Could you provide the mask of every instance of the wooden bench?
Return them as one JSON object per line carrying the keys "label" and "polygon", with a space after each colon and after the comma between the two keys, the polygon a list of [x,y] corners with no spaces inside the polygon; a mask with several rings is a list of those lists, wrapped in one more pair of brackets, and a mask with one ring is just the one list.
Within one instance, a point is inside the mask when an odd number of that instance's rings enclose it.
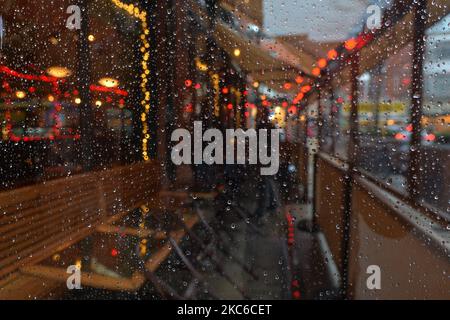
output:
{"label": "wooden bench", "polygon": [[[42,286],[42,281],[38,280],[36,285],[30,282],[37,281],[30,276],[28,283],[25,278],[17,275],[20,269],[27,268],[50,256],[55,252],[71,245],[84,238],[95,231],[97,227],[104,223],[112,216],[127,212],[157,197],[157,193],[160,188],[160,167],[157,163],[147,162],[103,171],[83,174],[40,184],[0,193],[0,298],[16,297],[14,288],[18,290],[24,287],[44,287],[43,293],[48,293],[48,286]],[[34,297],[39,297],[39,289]]]}

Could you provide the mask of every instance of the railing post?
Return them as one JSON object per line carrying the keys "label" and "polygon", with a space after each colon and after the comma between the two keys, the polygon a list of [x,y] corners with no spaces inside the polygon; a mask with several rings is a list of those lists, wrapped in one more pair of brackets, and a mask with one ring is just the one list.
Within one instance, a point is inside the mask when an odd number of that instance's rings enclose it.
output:
{"label": "railing post", "polygon": [[342,257],[343,268],[342,283],[342,298],[348,298],[348,288],[349,284],[348,273],[349,260],[350,240],[351,217],[352,205],[352,198],[353,172],[357,162],[358,136],[359,127],[358,120],[358,81],[357,77],[359,73],[360,53],[356,52],[351,58],[351,107],[349,120],[350,124],[350,128],[349,137],[347,157],[348,157],[348,170],[344,182],[344,201],[343,205],[344,209],[343,230]]}
{"label": "railing post", "polygon": [[418,186],[420,182],[419,174],[420,172],[420,157],[421,135],[422,128],[421,121],[423,113],[422,109],[423,79],[423,69],[425,46],[425,24],[427,16],[426,0],[420,0],[415,3],[414,8],[413,54],[411,100],[411,116],[412,132],[410,144],[410,156],[408,172],[407,176],[408,194],[410,198],[415,198],[419,195]]}
{"label": "railing post", "polygon": [[82,166],[84,171],[91,171],[95,165],[97,156],[94,148],[95,144],[93,140],[94,136],[95,117],[94,110],[91,104],[90,86],[91,80],[90,72],[91,66],[90,51],[88,38],[89,32],[89,14],[88,10],[89,0],[78,0],[77,4],[81,9],[81,28],[78,33],[78,60],[77,67],[78,85],[81,99],[80,110],[81,151],[82,159],[81,158]]}

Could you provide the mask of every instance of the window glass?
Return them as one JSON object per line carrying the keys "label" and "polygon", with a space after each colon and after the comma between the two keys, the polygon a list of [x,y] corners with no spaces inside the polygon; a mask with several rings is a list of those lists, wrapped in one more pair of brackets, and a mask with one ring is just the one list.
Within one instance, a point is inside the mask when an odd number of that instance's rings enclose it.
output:
{"label": "window glass", "polygon": [[322,126],[321,131],[321,150],[329,153],[333,153],[334,143],[335,142],[333,139],[335,136],[333,132],[335,128],[335,122],[336,120],[334,116],[336,114],[332,110],[333,105],[332,96],[331,92],[327,90],[323,90],[321,93],[320,105],[321,119],[320,125]]}
{"label": "window glass", "polygon": [[406,176],[408,168],[409,154],[409,146],[411,134],[410,113],[411,97],[412,43],[395,52],[387,59],[371,70],[363,73],[358,78],[359,101],[358,106],[359,134],[359,144],[358,163],[359,167],[368,171],[388,185],[400,191],[404,191],[406,186]]}
{"label": "window glass", "polygon": [[333,82],[333,96],[334,100],[333,115],[336,119],[336,129],[334,130],[335,140],[334,152],[336,156],[344,160],[347,160],[348,143],[349,139],[350,121],[349,123],[351,99],[350,67],[348,65],[342,72],[342,76]]}
{"label": "window glass", "polygon": [[423,189],[419,191],[424,201],[441,210],[449,212],[450,208],[449,196],[450,192],[450,177],[448,168],[450,151],[450,40],[450,16],[449,14],[426,31],[426,41],[424,69],[423,108],[421,150],[420,154],[421,160],[420,184]]}
{"label": "window glass", "polygon": [[74,19],[74,29],[67,27],[66,20],[70,15],[65,11],[72,4],[68,1],[61,1],[57,4],[50,1],[7,1],[1,11],[3,29],[0,62],[0,147],[3,155],[0,160],[1,188],[8,188],[58,177],[72,175],[83,171],[81,126],[83,122],[83,110],[90,110],[88,122],[92,129],[92,143],[95,147],[90,166],[99,169],[135,160],[132,136],[136,130],[133,118],[138,116],[133,109],[139,104],[136,94],[139,90],[139,74],[132,71],[139,63],[139,51],[134,44],[139,40],[140,30],[136,19],[109,1],[94,0],[89,2],[86,18],[89,22],[88,35],[82,38]]}

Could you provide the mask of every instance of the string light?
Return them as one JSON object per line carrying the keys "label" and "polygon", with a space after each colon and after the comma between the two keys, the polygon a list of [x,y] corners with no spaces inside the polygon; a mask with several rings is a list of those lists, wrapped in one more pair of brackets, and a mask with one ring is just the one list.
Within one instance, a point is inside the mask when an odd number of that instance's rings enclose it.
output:
{"label": "string light", "polygon": [[212,78],[214,93],[214,114],[217,118],[218,117],[220,116],[219,97],[220,85],[219,87],[220,81],[219,76],[218,74],[214,74],[213,73]]}
{"label": "string light", "polygon": [[141,101],[142,109],[141,117],[142,129],[142,156],[144,161],[148,161],[150,160],[148,152],[149,130],[148,122],[147,122],[150,109],[150,91],[148,87],[148,76],[150,72],[148,66],[148,62],[150,55],[149,50],[150,46],[148,38],[150,32],[148,28],[147,19],[147,12],[132,4],[126,4],[119,0],[111,0],[116,6],[128,12],[128,14],[140,20],[142,31],[140,36],[141,46],[140,51],[142,55],[141,67],[142,66],[141,82],[140,86],[145,98]]}

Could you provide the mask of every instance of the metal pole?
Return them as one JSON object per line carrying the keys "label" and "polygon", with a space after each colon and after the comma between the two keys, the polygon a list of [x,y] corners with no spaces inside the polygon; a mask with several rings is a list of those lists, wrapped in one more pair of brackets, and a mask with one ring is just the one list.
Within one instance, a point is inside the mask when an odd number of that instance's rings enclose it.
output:
{"label": "metal pole", "polygon": [[414,26],[413,49],[413,62],[411,96],[411,116],[412,132],[410,146],[410,159],[407,177],[408,193],[410,198],[415,198],[419,195],[420,173],[420,157],[421,135],[421,121],[423,113],[422,106],[423,82],[423,69],[425,45],[425,20],[427,16],[426,1],[422,0],[415,3],[414,10]]}
{"label": "metal pole", "polygon": [[78,33],[78,58],[77,65],[78,85],[81,99],[80,110],[80,117],[81,145],[82,165],[84,171],[89,171],[93,169],[95,160],[94,141],[93,142],[94,136],[95,114],[91,104],[90,86],[91,80],[90,74],[91,68],[90,50],[88,38],[89,32],[89,19],[88,8],[89,0],[78,0],[77,4],[81,10],[81,28]]}
{"label": "metal pole", "polygon": [[359,127],[358,118],[358,84],[357,77],[359,73],[360,53],[358,52],[352,56],[351,67],[351,96],[350,125],[347,159],[348,157],[348,170],[345,176],[344,185],[344,201],[343,205],[344,209],[342,255],[343,270],[342,281],[342,296],[344,299],[349,297],[348,267],[349,263],[350,238],[351,218],[352,196],[352,187],[353,183],[352,174],[357,162],[358,136]]}

